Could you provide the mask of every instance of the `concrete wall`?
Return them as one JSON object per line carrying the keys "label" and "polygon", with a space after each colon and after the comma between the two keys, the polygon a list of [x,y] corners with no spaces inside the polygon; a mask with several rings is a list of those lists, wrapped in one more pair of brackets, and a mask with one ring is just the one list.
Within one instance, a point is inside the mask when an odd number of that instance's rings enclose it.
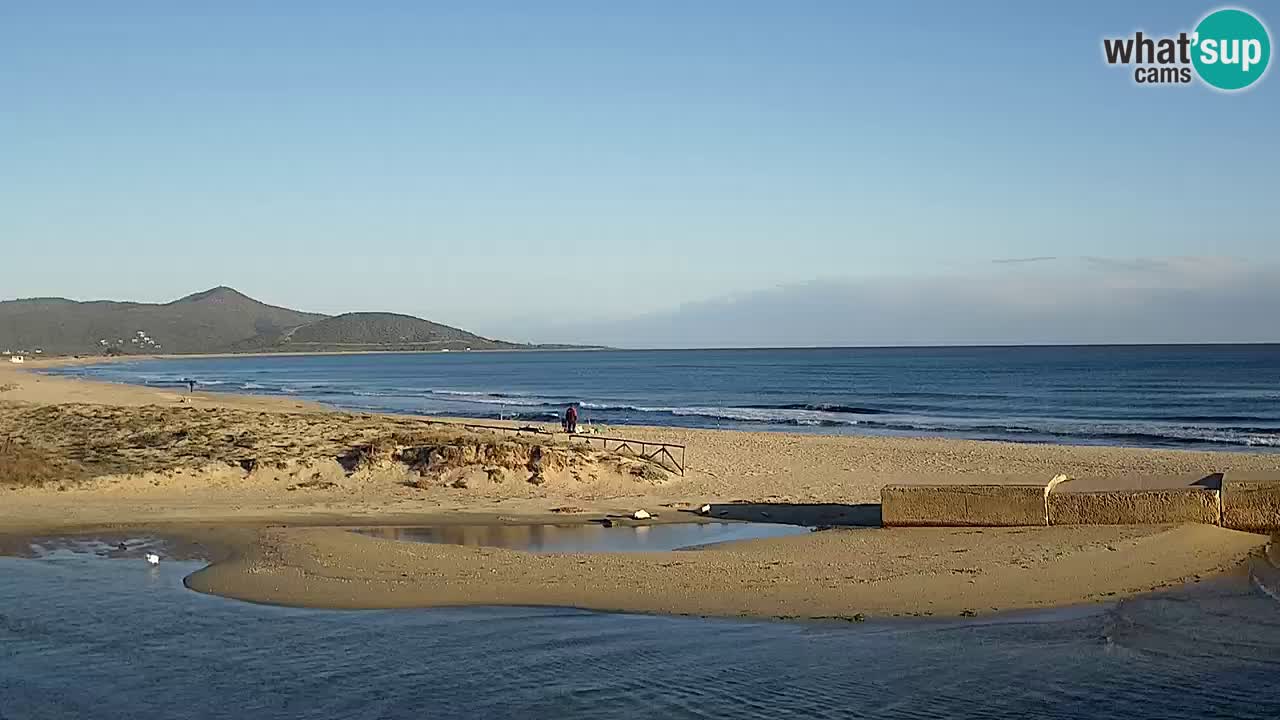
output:
{"label": "concrete wall", "polygon": [[1106,525],[1202,523],[1255,532],[1280,531],[1280,471],[1273,477],[1259,478],[1224,475],[1146,478],[1090,478],[1072,481],[1061,475],[1040,486],[1032,483],[971,485],[955,484],[885,486],[881,493],[883,526],[888,527],[935,526],[993,526]]}
{"label": "concrete wall", "polygon": [[1204,488],[1181,488],[1177,489],[1100,491],[1090,492],[1064,492],[1059,489],[1048,495],[1049,521],[1051,525],[1087,525],[1154,524],[1193,522],[1219,525],[1221,516],[1218,491]]}
{"label": "concrete wall", "polygon": [[1241,477],[1233,478],[1229,472],[1222,482],[1222,525],[1232,529],[1256,532],[1280,530],[1280,481]]}
{"label": "concrete wall", "polygon": [[1046,491],[1045,486],[1031,485],[891,485],[882,489],[882,522],[885,527],[951,526],[1043,526],[1047,524]]}

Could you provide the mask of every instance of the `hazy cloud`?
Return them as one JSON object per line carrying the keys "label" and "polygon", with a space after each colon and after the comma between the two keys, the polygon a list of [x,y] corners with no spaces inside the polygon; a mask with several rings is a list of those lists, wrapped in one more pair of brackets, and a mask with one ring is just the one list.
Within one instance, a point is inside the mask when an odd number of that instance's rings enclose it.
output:
{"label": "hazy cloud", "polygon": [[1055,263],[1003,263],[989,271],[962,274],[821,281],[763,290],[736,297],[687,304],[670,311],[607,322],[533,329],[540,339],[570,342],[593,342],[625,347],[755,346],[1225,342],[1280,341],[1280,267],[1223,258],[1178,258],[1101,259],[1097,258],[1064,259]]}
{"label": "hazy cloud", "polygon": [[1138,258],[1128,259],[1093,257],[1083,257],[1083,261],[1095,267],[1110,270],[1153,270],[1168,267],[1168,260],[1161,258]]}
{"label": "hazy cloud", "polygon": [[1005,258],[992,260],[992,264],[1021,264],[1047,262],[1059,259],[1054,256],[1035,256],[1037,257],[1013,258]]}

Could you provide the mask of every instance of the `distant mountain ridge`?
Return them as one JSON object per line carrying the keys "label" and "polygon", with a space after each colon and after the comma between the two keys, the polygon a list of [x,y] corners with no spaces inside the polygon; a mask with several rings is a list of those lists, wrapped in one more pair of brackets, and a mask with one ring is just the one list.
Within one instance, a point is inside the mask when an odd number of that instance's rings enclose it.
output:
{"label": "distant mountain ridge", "polygon": [[0,301],[0,350],[31,353],[39,350],[45,354],[180,354],[234,352],[281,352],[509,349],[540,347],[493,340],[457,328],[402,314],[359,312],[334,316],[303,312],[262,303],[229,287],[219,286],[163,304],[108,301],[77,301],[54,297]]}

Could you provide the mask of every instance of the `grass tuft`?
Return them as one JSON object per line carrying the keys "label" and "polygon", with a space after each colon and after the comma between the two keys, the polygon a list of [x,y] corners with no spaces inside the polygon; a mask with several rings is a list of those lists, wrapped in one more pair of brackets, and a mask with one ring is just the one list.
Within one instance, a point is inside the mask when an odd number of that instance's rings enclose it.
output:
{"label": "grass tuft", "polygon": [[56,458],[49,452],[23,444],[11,436],[0,440],[0,486],[13,487],[39,487],[51,482],[73,482],[82,480],[85,476],[84,469],[77,464]]}

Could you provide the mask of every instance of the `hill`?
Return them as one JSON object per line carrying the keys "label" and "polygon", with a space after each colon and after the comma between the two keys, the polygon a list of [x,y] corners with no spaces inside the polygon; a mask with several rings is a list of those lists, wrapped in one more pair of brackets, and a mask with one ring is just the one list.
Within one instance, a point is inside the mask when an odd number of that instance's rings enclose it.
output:
{"label": "hill", "polygon": [[237,345],[237,349],[260,351],[295,351],[434,350],[498,349],[524,347],[514,344],[488,339],[457,328],[406,315],[390,313],[356,312],[326,318],[273,335],[268,334],[249,339]]}
{"label": "hill", "polygon": [[163,304],[105,301],[80,302],[61,298],[34,298],[0,302],[0,350],[32,352],[39,348],[45,354],[95,354],[121,352],[126,354],[360,350],[482,349],[531,347],[486,339],[460,329],[409,316],[386,313],[351,313],[332,317],[267,305],[227,287],[218,287]]}

